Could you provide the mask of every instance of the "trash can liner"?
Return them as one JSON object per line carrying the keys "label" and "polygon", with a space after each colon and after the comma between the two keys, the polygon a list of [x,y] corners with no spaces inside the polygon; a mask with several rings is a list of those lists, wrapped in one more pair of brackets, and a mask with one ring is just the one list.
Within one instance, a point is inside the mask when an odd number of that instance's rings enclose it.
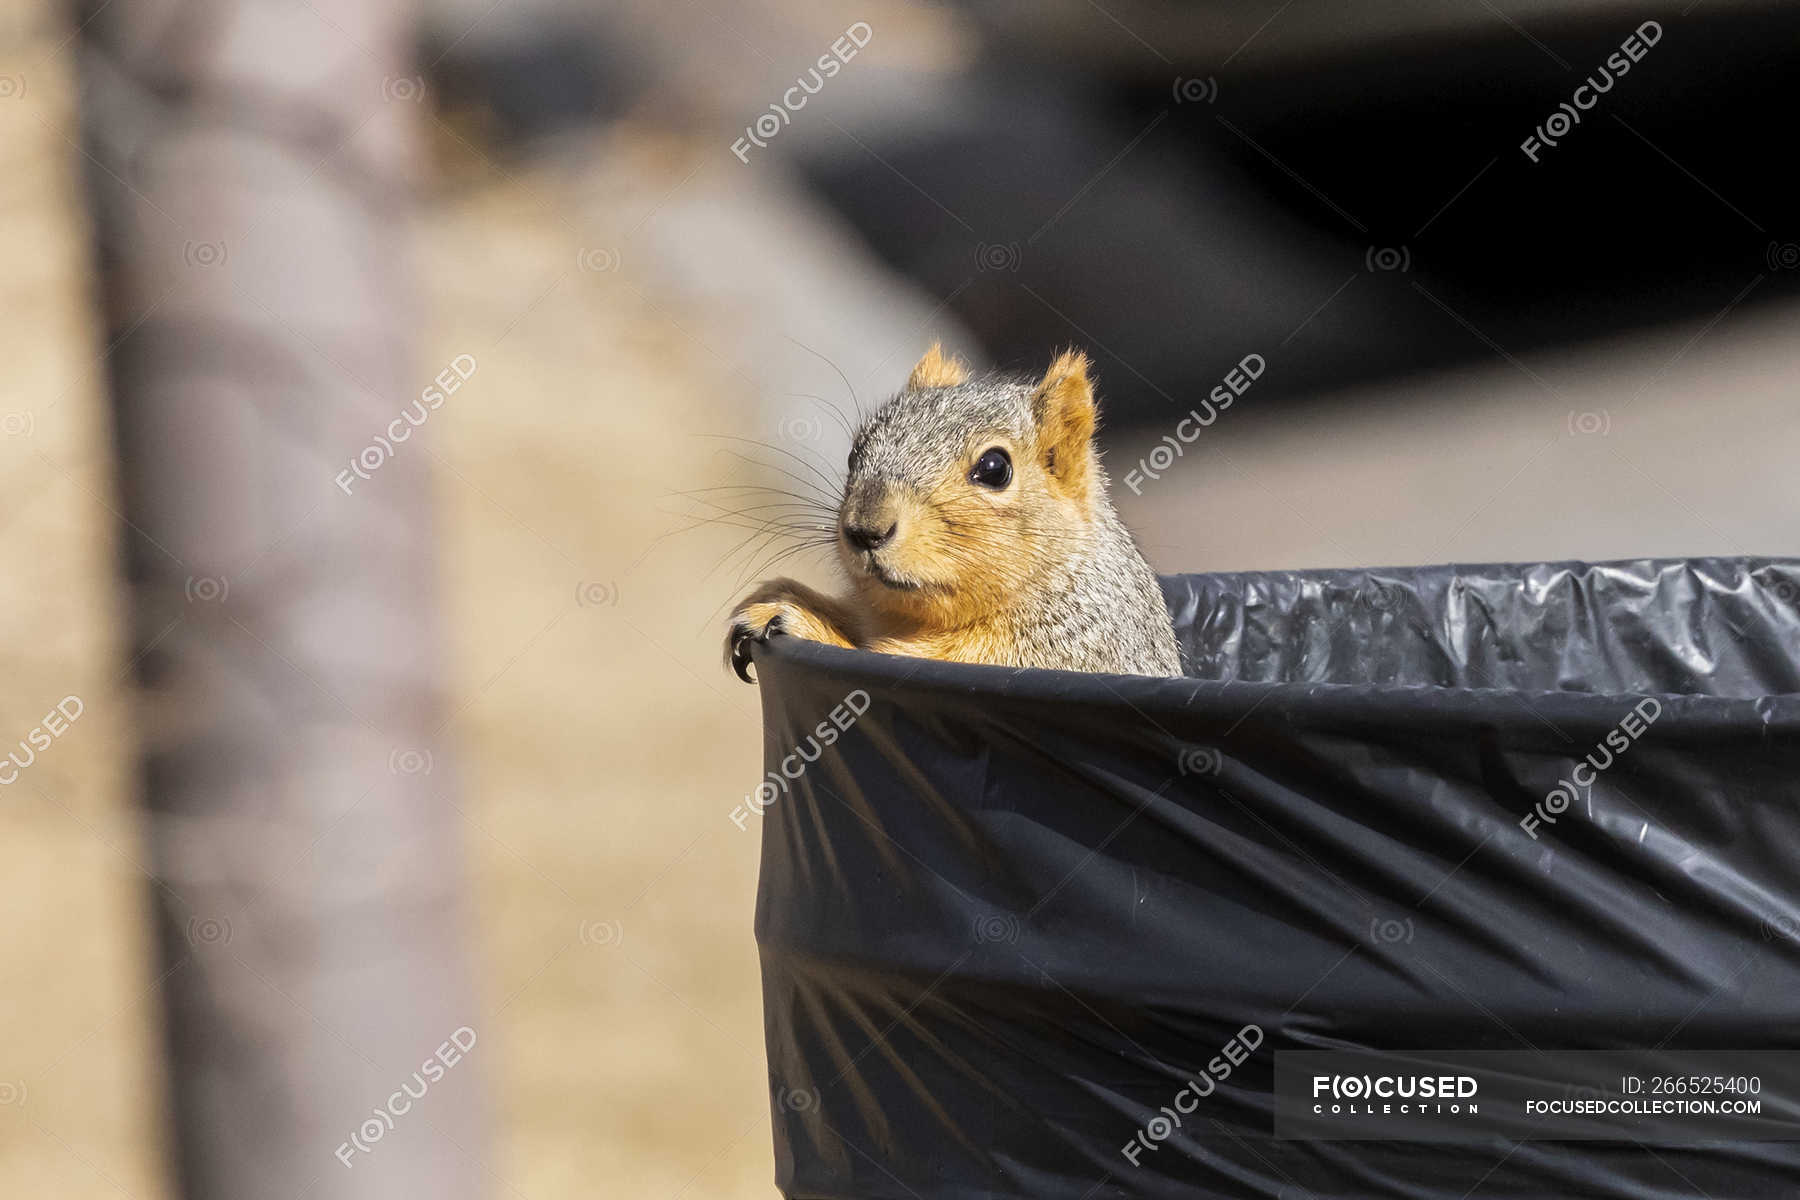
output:
{"label": "trash can liner", "polygon": [[[1773,1197],[1800,1187],[1800,1142],[1742,1140],[1697,1144],[1478,1140],[1466,1144],[1278,1139],[1273,1132],[1273,1055],[1293,1050],[1800,1050],[1800,562],[1773,558],[1204,574],[1164,578],[1189,677],[1161,679],[978,667],[848,651],[779,636],[758,649],[767,773],[742,812],[763,828],[757,915],[779,1188],[791,1198],[1332,1197]],[[1208,1066],[1252,1026],[1258,1043],[1221,1077]]]}

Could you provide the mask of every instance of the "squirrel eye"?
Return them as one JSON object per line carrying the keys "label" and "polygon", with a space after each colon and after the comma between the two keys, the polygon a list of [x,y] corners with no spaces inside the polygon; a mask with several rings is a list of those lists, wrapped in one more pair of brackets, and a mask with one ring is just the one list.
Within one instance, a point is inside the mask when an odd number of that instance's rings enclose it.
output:
{"label": "squirrel eye", "polygon": [[1012,481],[1013,471],[1011,459],[1005,450],[995,447],[984,452],[969,473],[969,480],[978,485],[996,490],[1005,488]]}

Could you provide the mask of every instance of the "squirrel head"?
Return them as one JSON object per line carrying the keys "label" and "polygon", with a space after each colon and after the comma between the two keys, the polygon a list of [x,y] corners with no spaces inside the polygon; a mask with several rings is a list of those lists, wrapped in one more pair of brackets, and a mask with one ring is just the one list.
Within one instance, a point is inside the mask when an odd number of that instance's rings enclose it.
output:
{"label": "squirrel head", "polygon": [[1086,545],[1097,510],[1106,507],[1105,482],[1093,444],[1096,404],[1086,356],[1072,350],[1059,356],[1042,378],[971,377],[967,366],[933,346],[913,370],[905,388],[869,417],[854,438],[838,523],[838,551],[859,597],[889,625],[919,631],[960,628],[1016,606],[1019,593],[1067,570]]}

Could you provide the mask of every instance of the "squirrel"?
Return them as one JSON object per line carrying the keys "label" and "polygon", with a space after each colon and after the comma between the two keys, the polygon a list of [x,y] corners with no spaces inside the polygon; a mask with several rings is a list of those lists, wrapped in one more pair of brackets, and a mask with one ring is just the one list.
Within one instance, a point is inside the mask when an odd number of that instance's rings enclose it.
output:
{"label": "squirrel", "polygon": [[748,683],[749,644],[782,633],[831,645],[947,661],[1123,674],[1179,676],[1181,669],[1177,639],[1158,582],[1111,503],[1094,441],[1097,407],[1087,356],[1072,350],[1059,356],[1040,380],[996,375],[971,379],[969,368],[934,344],[912,371],[904,388],[868,417],[854,437],[836,520],[835,541],[851,590],[840,600],[784,577],[761,583],[736,607],[729,621],[725,661]]}

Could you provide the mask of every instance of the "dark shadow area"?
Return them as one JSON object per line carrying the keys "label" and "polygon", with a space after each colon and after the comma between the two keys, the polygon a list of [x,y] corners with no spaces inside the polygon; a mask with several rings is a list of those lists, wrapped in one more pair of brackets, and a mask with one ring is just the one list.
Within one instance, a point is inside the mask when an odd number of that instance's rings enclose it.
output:
{"label": "dark shadow area", "polygon": [[1520,146],[1612,55],[1643,18],[1611,17],[1529,39],[1494,20],[1492,37],[1359,45],[1353,28],[1330,54],[1290,57],[1262,70],[1161,62],[1146,49],[1133,61],[1063,63],[1015,54],[985,69],[951,122],[857,130],[822,143],[805,161],[809,178],[896,269],[943,298],[1004,366],[1036,364],[1047,345],[1077,341],[1097,356],[1116,425],[1158,420],[1201,397],[1247,352],[1269,359],[1259,398],[1294,397],[1425,369],[1504,358],[1793,296],[1798,283],[1785,90],[1800,57],[1800,11],[1659,17],[1660,36],[1556,144],[1525,153]]}

